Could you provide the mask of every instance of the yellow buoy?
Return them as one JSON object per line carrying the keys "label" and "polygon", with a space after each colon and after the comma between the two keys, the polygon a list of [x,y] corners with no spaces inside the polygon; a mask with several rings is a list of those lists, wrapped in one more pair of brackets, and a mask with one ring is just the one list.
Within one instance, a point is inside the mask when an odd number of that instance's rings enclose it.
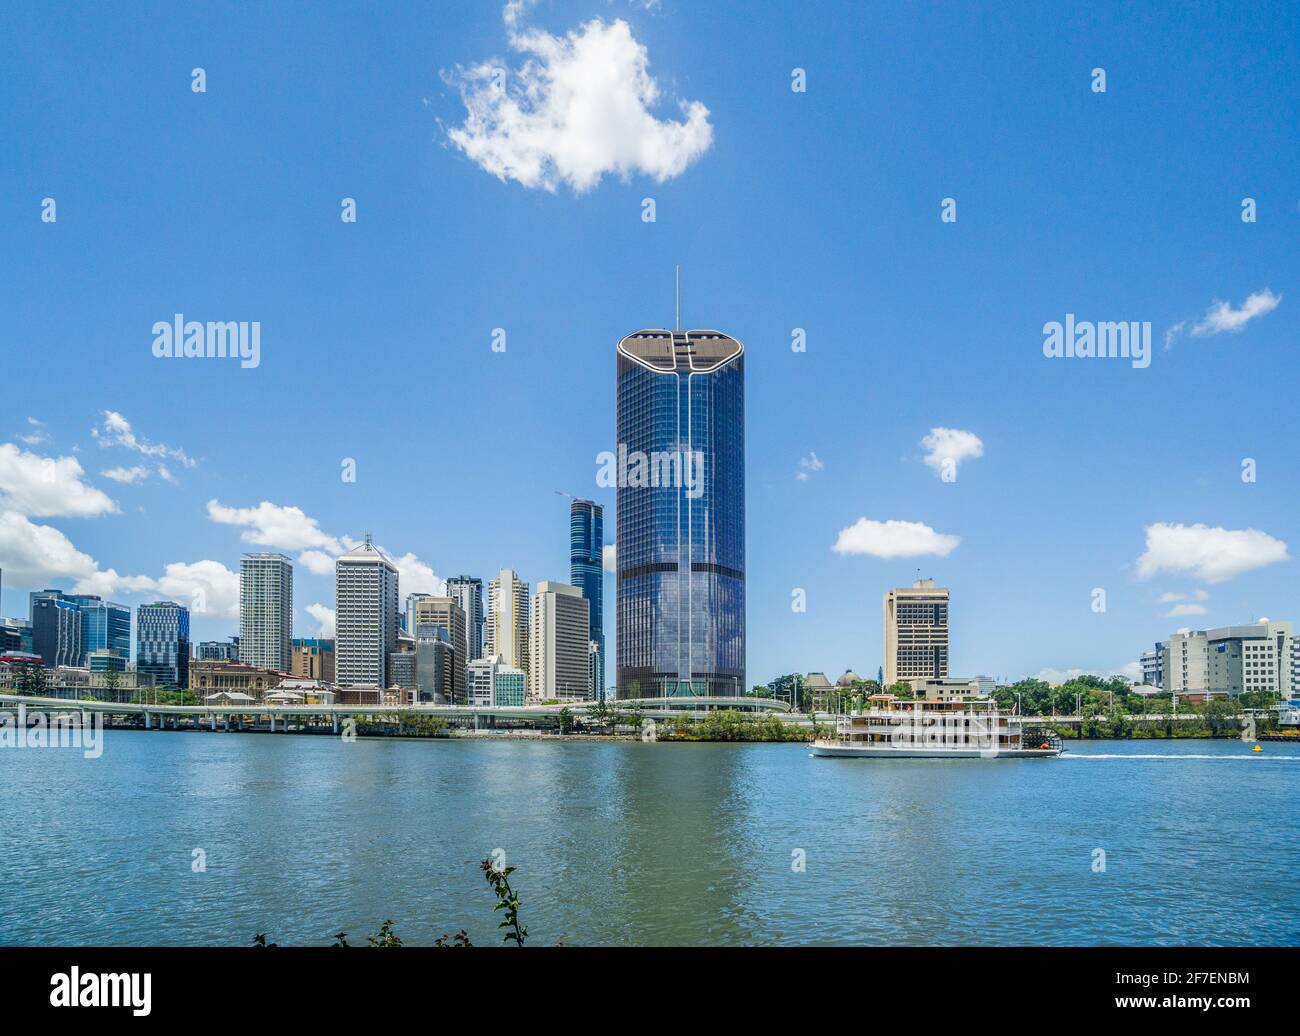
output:
{"label": "yellow buoy", "polygon": [[1253,752],[1263,752],[1262,746],[1256,744],[1253,748]]}

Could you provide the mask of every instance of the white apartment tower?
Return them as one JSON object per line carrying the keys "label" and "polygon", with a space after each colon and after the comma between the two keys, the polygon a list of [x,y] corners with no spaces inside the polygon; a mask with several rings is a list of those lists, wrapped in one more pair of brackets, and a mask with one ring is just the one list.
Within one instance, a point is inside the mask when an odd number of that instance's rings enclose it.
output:
{"label": "white apartment tower", "polygon": [[884,684],[886,688],[900,681],[919,678],[943,679],[949,676],[949,589],[936,587],[931,579],[918,580],[909,588],[898,588],[887,591],[883,600],[884,624]]}
{"label": "white apartment tower", "polygon": [[506,666],[529,672],[529,587],[512,569],[504,569],[489,583],[490,643],[486,649],[489,654],[500,656]]}
{"label": "white apartment tower", "polygon": [[541,581],[532,600],[530,640],[529,699],[534,702],[556,699],[564,701],[585,701],[592,697],[589,628],[589,602],[578,587],[551,581]]}
{"label": "white apartment tower", "polygon": [[242,555],[240,563],[240,621],[239,660],[250,665],[290,673],[292,666],[293,568],[289,558],[279,553],[251,553]]}
{"label": "white apartment tower", "polygon": [[373,688],[388,687],[387,655],[397,647],[398,627],[398,571],[392,561],[376,548],[368,533],[364,542],[337,559],[335,568],[336,582],[336,624],[335,647],[336,679],[341,686]]}

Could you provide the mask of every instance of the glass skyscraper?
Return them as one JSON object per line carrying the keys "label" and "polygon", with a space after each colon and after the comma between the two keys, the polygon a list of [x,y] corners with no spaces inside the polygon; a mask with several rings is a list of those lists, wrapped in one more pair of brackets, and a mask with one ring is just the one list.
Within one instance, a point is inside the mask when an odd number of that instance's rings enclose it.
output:
{"label": "glass skyscraper", "polygon": [[603,622],[603,507],[589,500],[573,499],[570,508],[570,547],[571,585],[577,587],[589,603],[589,641],[596,646],[591,658],[592,696],[599,701],[605,698],[604,666],[605,648]]}
{"label": "glass skyscraper", "polygon": [[174,602],[158,602],[137,607],[137,671],[154,677],[155,683],[161,687],[187,688],[189,680],[190,638],[190,614],[188,609]]}
{"label": "glass skyscraper", "polygon": [[617,348],[616,425],[617,437],[617,698],[740,696],[745,691],[744,385],[743,344],[718,331],[642,330],[619,341]]}

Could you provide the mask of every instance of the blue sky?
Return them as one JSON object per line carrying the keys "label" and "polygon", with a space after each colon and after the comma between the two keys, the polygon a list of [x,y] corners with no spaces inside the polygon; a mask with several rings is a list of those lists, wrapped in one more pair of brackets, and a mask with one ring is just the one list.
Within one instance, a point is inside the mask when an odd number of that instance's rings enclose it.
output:
{"label": "blue sky", "polygon": [[[613,446],[614,343],[625,333],[673,320],[673,264],[683,264],[683,325],[725,329],[747,345],[748,665],[751,684],[791,670],[874,673],[881,657],[881,593],[922,573],[952,588],[953,672],[1011,677],[1079,668],[1110,673],[1177,627],[1299,617],[1294,555],[1300,548],[1300,457],[1295,437],[1300,216],[1300,15],[1293,6],[1137,5],[738,5],[545,1],[510,10],[499,6],[299,4],[108,8],[10,4],[0,14],[6,73],[0,82],[4,416],[0,421],[0,613],[24,615],[30,587],[92,585],[129,604],[203,589],[211,607],[193,620],[200,638],[230,635],[230,578],[244,549],[321,552],[370,530],[413,581],[513,567],[528,581],[568,576],[566,491],[603,501],[612,538],[613,491],[596,487],[596,454]],[[154,358],[152,325],[179,312],[198,320],[261,321],[261,365]],[[1043,356],[1043,325],[1072,313],[1088,321],[1150,321],[1152,363]],[[942,481],[920,443],[935,427],[971,433],[983,448]],[[314,635],[333,580],[298,564],[296,634]],[[960,539],[946,554],[899,555],[901,534],[925,550]],[[507,68],[501,99],[475,68]],[[640,47],[656,98],[635,81]],[[339,220],[342,198],[357,199],[357,222]],[[957,222],[940,220],[942,199],[956,199]],[[356,483],[340,480],[343,458],[356,459]],[[806,590],[807,612],[791,611],[792,589]],[[790,349],[795,327],[807,330],[807,352]],[[192,68],[206,70],[206,93],[192,91]],[[805,69],[807,92],[791,91],[793,68]],[[491,350],[493,328],[506,329],[506,352]],[[55,199],[57,222],[42,221],[43,198]],[[610,575],[606,629],[615,630]]]}

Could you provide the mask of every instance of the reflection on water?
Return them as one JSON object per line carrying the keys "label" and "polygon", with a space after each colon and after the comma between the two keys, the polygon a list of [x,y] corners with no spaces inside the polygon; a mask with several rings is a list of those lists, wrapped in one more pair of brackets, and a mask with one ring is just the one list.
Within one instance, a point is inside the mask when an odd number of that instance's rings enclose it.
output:
{"label": "reflection on water", "polygon": [[[545,944],[718,944],[1297,943],[1300,930],[1294,851],[1300,826],[1291,801],[1300,748],[1273,744],[1252,755],[1238,742],[1102,742],[1073,745],[1062,760],[813,760],[804,746],[480,741],[417,742],[296,736],[111,731],[100,760],[69,751],[0,751],[5,823],[0,828],[0,943],[245,944],[259,931],[282,943],[326,944],[342,929],[358,940],[390,917],[405,940],[421,944],[464,927],[477,943],[496,942],[498,918],[477,862],[499,847],[514,866],[531,941]],[[192,871],[195,848],[204,850],[206,872]],[[1106,871],[1092,869],[1098,848],[1105,850]]]}

